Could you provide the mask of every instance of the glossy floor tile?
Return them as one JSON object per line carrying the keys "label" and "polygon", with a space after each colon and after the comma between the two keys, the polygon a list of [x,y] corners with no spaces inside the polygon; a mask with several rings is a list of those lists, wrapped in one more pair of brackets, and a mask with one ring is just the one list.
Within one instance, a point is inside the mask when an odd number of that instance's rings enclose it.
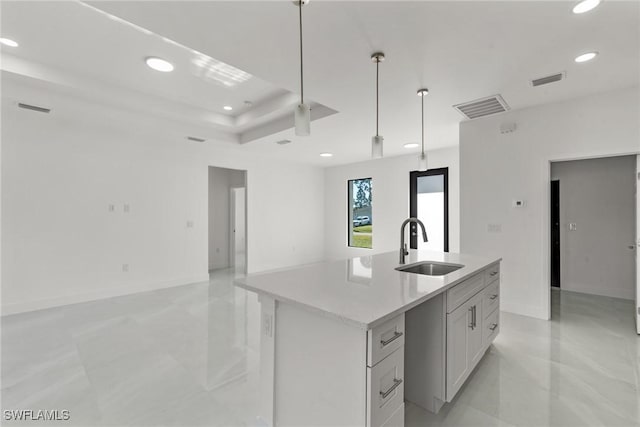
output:
{"label": "glossy floor tile", "polygon": [[438,415],[431,414],[412,404],[407,405],[406,413],[407,425],[414,426],[434,425],[441,426],[640,426],[640,338],[635,332],[632,301],[554,290],[552,294],[552,320],[548,322],[502,312],[500,333],[454,401],[444,406]]}
{"label": "glossy floor tile", "polygon": [[[2,409],[68,409],[72,415],[69,422],[56,421],[49,425],[103,426],[262,426],[258,417],[260,380],[259,304],[255,295],[233,286],[231,271],[216,271],[208,282],[10,316],[2,318]],[[634,333],[633,302],[568,292],[552,292],[553,321],[547,322],[502,312],[502,331],[454,402],[446,405],[437,416],[411,404],[406,404],[406,424],[416,426],[640,426],[640,338]],[[41,421],[28,423],[2,421],[2,425],[48,425]]]}

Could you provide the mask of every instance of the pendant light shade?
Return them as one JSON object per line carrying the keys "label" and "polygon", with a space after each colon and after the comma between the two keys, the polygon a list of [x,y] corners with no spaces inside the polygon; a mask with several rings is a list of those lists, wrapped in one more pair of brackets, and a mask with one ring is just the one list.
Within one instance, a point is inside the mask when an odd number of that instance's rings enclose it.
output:
{"label": "pendant light shade", "polygon": [[428,167],[428,163],[427,156],[425,150],[425,145],[424,141],[425,137],[424,124],[425,119],[424,108],[424,99],[428,93],[428,89],[425,88],[418,90],[417,94],[421,99],[421,135],[421,153],[418,159],[418,171],[427,171]]}
{"label": "pendant light shade", "polygon": [[383,156],[383,137],[379,135],[376,135],[372,137],[372,155],[371,153],[372,158],[376,159],[384,157]]}
{"label": "pendant light shade", "polygon": [[372,55],[371,59],[376,65],[376,134],[372,138],[372,158],[376,159],[383,157],[383,137],[379,133],[379,66],[380,62],[384,61],[385,57],[383,53],[377,52]]}
{"label": "pendant light shade", "polygon": [[303,103],[296,106],[294,115],[295,123],[295,134],[298,136],[310,136],[310,121],[311,123],[310,114],[310,108],[308,104]]}
{"label": "pendant light shade", "polygon": [[300,102],[297,106],[294,113],[295,133],[298,136],[310,136],[310,130],[311,119],[310,114],[310,105],[304,103],[304,90],[303,57],[303,39],[302,6],[308,3],[310,0],[297,0],[293,2],[296,7],[298,7],[299,13],[299,36],[300,58],[300,93],[301,95]]}

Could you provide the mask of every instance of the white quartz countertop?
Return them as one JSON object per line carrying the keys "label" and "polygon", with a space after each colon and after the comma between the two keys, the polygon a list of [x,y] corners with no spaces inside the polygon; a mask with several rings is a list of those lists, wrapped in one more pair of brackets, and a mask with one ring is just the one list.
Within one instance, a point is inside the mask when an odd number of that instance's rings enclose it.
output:
{"label": "white quartz countertop", "polygon": [[276,300],[292,304],[325,314],[364,329],[369,329],[443,292],[490,265],[500,261],[500,258],[489,258],[463,254],[410,250],[410,254],[406,257],[406,264],[422,261],[431,261],[460,264],[465,267],[443,276],[429,276],[403,272],[394,269],[399,266],[398,251],[337,261],[312,264],[277,271],[255,274],[236,280],[236,285],[249,290],[272,297]]}

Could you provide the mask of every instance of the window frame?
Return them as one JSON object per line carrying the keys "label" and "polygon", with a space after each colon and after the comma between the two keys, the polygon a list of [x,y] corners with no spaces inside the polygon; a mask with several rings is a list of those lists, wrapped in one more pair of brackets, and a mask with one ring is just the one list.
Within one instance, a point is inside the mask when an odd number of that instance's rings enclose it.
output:
{"label": "window frame", "polygon": [[[373,231],[371,234],[371,247],[366,247],[356,246],[352,245],[353,229],[353,182],[356,181],[369,180],[372,184],[373,178],[371,177],[365,177],[363,178],[359,178],[347,179],[347,241],[346,243],[348,248],[369,249],[373,249]],[[372,212],[369,218],[372,225]],[[371,186],[371,194],[372,192],[372,185]],[[372,203],[371,206],[372,209]]]}

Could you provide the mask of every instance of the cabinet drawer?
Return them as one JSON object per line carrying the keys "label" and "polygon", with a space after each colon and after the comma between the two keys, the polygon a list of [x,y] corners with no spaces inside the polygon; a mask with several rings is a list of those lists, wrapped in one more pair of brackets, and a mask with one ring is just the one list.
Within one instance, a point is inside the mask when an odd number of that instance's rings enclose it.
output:
{"label": "cabinet drawer", "polygon": [[484,270],[485,278],[485,283],[488,284],[498,279],[499,279],[500,273],[500,265],[501,264],[497,263]]}
{"label": "cabinet drawer", "polygon": [[500,328],[499,323],[499,309],[496,309],[488,316],[484,319],[483,324],[483,347],[488,347],[494,339],[498,333]]}
{"label": "cabinet drawer", "polygon": [[370,427],[377,427],[381,426],[395,414],[396,410],[402,406],[404,401],[404,349],[402,346],[373,367],[367,367],[367,425]]}
{"label": "cabinet drawer", "polygon": [[500,284],[499,279],[486,287],[483,293],[483,312],[487,318],[499,305],[500,289]]}
{"label": "cabinet drawer", "polygon": [[384,424],[382,427],[404,427],[405,423],[405,416],[404,418],[405,407],[404,402],[395,412]]}
{"label": "cabinet drawer", "polygon": [[375,365],[394,351],[404,345],[405,335],[404,337],[405,327],[405,316],[404,313],[372,329],[367,331],[367,364],[370,368]]}
{"label": "cabinet drawer", "polygon": [[447,291],[447,313],[450,313],[473,296],[479,291],[481,290],[484,285],[484,271],[483,271],[460,283]]}

